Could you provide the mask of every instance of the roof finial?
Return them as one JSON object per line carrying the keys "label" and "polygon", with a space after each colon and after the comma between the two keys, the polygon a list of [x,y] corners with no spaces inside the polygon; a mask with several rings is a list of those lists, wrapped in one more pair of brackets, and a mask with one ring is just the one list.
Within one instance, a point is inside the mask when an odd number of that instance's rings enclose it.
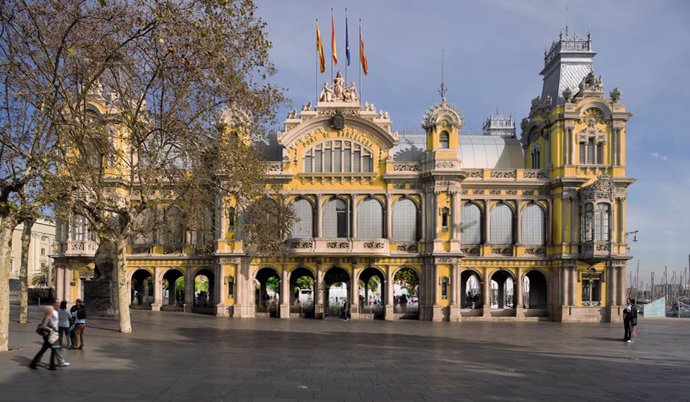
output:
{"label": "roof finial", "polygon": [[568,36],[568,3],[566,1],[566,7],[565,24],[565,33],[566,39]]}
{"label": "roof finial", "polygon": [[442,52],[441,79],[441,83],[440,87],[438,91],[441,96],[442,103],[445,103],[446,101],[445,95],[447,91],[447,89],[444,83],[444,51],[442,48]]}

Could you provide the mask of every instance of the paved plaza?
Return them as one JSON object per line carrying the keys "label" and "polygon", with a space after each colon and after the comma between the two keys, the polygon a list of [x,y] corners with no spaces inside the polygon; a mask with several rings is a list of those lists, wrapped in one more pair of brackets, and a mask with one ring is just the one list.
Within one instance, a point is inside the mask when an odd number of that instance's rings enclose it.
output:
{"label": "paved plaza", "polygon": [[121,335],[113,318],[91,317],[85,333],[85,351],[63,351],[71,366],[56,371],[28,369],[27,365],[40,346],[40,340],[34,331],[40,312],[34,305],[30,308],[31,324],[16,324],[17,306],[12,305],[10,352],[0,353],[0,401],[280,401],[325,400],[356,401],[547,400],[613,401],[618,400],[671,401],[690,400],[690,319],[641,319],[637,343],[622,343],[622,324],[567,324],[547,322],[470,322],[456,323],[321,320],[233,319],[180,313],[132,311],[134,334]]}

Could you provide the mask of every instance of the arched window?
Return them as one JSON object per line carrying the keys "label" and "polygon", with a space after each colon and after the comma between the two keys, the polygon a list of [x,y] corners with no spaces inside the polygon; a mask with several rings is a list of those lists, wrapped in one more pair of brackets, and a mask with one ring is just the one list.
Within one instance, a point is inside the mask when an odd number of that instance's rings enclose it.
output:
{"label": "arched window", "polygon": [[396,241],[417,241],[417,208],[414,202],[409,199],[401,199],[393,205],[392,214],[393,223],[392,224],[392,239]]}
{"label": "arched window", "polygon": [[347,205],[342,199],[330,199],[325,205],[323,211],[323,236],[326,238],[345,238],[349,237],[349,230]]}
{"label": "arched window", "polygon": [[539,206],[535,204],[530,204],[522,209],[521,223],[522,243],[533,245],[539,245],[544,244],[544,210]]}
{"label": "arched window", "polygon": [[608,241],[610,237],[609,229],[610,227],[609,223],[610,221],[610,205],[606,203],[598,203],[594,212],[595,236],[595,241]]}
{"label": "arched window", "polygon": [[170,206],[165,209],[164,216],[165,225],[164,226],[163,240],[166,245],[180,245],[184,243],[183,217],[182,212],[177,206]]}
{"label": "arched window", "polygon": [[593,241],[594,237],[593,230],[594,227],[593,222],[593,203],[587,203],[584,207],[584,211],[581,212],[581,238],[583,242]]}
{"label": "arched window", "polygon": [[513,243],[513,216],[511,208],[505,204],[498,204],[492,208],[491,213],[490,242],[493,244],[507,245]]}
{"label": "arched window", "polygon": [[440,148],[449,148],[449,135],[448,131],[444,130],[440,133]]}
{"label": "arched window", "polygon": [[480,208],[476,205],[468,202],[467,204],[463,205],[461,215],[461,239],[463,244],[481,244],[481,235],[482,221]]}
{"label": "arched window", "polygon": [[151,245],[155,242],[154,231],[156,220],[155,212],[152,208],[147,208],[136,217],[133,227],[132,242],[135,245]]}
{"label": "arched window", "polygon": [[532,150],[531,155],[532,162],[531,164],[533,169],[539,169],[540,167],[540,149],[539,144],[535,144]]}
{"label": "arched window", "polygon": [[292,203],[292,207],[295,215],[295,220],[292,227],[291,234],[291,238],[309,238],[313,237],[313,209],[311,203],[305,199],[300,199]]}
{"label": "arched window", "polygon": [[371,150],[356,142],[345,140],[330,140],[317,144],[305,152],[303,158],[303,171],[306,173],[350,173],[373,172],[373,154]]}
{"label": "arched window", "polygon": [[383,237],[383,209],[380,203],[375,199],[370,198],[361,202],[358,206],[357,210],[358,238],[374,239]]}

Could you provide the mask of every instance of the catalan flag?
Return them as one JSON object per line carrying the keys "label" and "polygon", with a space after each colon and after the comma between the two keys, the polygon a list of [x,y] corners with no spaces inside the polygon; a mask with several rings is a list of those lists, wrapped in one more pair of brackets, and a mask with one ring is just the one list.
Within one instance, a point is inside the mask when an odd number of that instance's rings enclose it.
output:
{"label": "catalan flag", "polygon": [[326,68],[325,65],[325,59],[322,41],[321,38],[320,31],[317,19],[316,26],[316,49],[319,57],[320,69],[320,73],[324,73]]}
{"label": "catalan flag", "polygon": [[361,30],[361,26],[360,25],[359,34],[359,50],[360,56],[359,54],[361,66],[364,73],[366,76],[368,73],[368,65],[367,56],[366,58],[364,43],[363,38]]}
{"label": "catalan flag", "polygon": [[332,13],[331,24],[331,29],[332,27],[331,34],[332,55],[332,56],[334,64],[336,64],[336,66],[338,61],[337,57],[336,42],[334,24],[334,18]]}

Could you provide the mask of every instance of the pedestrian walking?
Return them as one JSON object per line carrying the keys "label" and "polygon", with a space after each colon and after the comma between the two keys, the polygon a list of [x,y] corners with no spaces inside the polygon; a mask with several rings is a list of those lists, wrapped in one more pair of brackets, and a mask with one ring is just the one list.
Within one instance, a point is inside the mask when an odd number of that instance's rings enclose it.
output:
{"label": "pedestrian walking", "polygon": [[349,304],[347,300],[347,298],[344,302],[342,307],[343,311],[342,310],[343,316],[343,320],[347,321],[349,318]]}
{"label": "pedestrian walking", "polygon": [[71,315],[67,308],[67,302],[63,300],[60,304],[58,312],[58,324],[59,340],[61,347],[66,348],[71,347],[71,336],[70,332],[71,320]]}
{"label": "pedestrian walking", "polygon": [[70,365],[62,359],[59,350],[60,346],[58,333],[57,320],[54,315],[55,309],[51,306],[47,306],[44,310],[43,318],[36,331],[43,337],[43,343],[41,348],[39,351],[34,357],[29,365],[29,368],[36,369],[38,364],[41,360],[44,353],[49,349],[51,350],[49,365],[49,370],[56,370],[57,367],[66,367]]}
{"label": "pedestrian walking", "polygon": [[77,300],[78,306],[77,310],[72,314],[75,319],[75,327],[73,336],[72,341],[72,345],[71,349],[78,349],[80,350],[84,348],[84,332],[86,324],[86,320],[87,316],[85,306],[79,299]]}
{"label": "pedestrian walking", "polygon": [[637,335],[638,313],[638,308],[636,304],[636,300],[635,299],[631,299],[631,318],[633,330],[632,329],[631,339],[633,343],[635,342]]}

